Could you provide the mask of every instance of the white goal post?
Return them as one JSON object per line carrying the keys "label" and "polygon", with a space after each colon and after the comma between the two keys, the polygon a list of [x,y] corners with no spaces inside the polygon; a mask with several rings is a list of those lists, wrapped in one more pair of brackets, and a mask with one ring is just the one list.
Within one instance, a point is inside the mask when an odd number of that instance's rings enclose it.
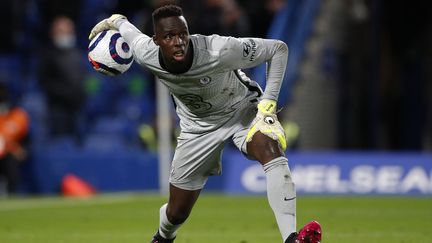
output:
{"label": "white goal post", "polygon": [[171,103],[171,99],[169,91],[165,85],[156,78],[156,90],[157,122],[158,144],[159,177],[159,191],[161,195],[168,195],[169,191],[169,177],[172,158],[173,152],[171,140],[171,136],[173,129],[172,124]]}

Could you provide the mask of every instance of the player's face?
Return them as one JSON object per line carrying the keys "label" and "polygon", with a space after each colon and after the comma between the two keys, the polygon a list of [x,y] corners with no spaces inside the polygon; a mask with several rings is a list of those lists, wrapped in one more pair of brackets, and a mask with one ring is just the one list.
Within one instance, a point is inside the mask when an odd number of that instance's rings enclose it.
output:
{"label": "player's face", "polygon": [[185,18],[182,16],[174,16],[160,19],[155,25],[155,34],[153,38],[155,43],[160,47],[163,57],[165,62],[178,63],[183,63],[187,61],[187,54],[189,50],[189,33],[187,24]]}

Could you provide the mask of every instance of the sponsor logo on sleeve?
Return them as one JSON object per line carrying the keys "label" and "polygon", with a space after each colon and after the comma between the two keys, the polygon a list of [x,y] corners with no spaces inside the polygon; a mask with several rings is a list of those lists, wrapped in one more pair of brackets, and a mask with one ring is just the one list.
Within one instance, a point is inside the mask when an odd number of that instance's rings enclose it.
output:
{"label": "sponsor logo on sleeve", "polygon": [[243,42],[243,57],[248,57],[249,61],[253,61],[254,60],[256,56],[257,46],[256,42],[252,39],[248,39],[248,41],[247,42]]}

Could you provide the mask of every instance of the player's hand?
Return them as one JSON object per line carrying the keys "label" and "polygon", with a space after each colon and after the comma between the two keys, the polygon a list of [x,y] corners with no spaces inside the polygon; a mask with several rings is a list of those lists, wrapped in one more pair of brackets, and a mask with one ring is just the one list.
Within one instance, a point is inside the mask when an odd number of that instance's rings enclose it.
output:
{"label": "player's hand", "polygon": [[127,19],[124,15],[118,14],[113,14],[112,16],[101,21],[97,24],[95,25],[91,31],[89,36],[89,40],[91,40],[99,33],[105,30],[118,30],[119,26],[120,20],[127,20]]}
{"label": "player's hand", "polygon": [[257,106],[258,110],[256,117],[254,119],[247,135],[246,142],[250,142],[252,139],[254,134],[259,131],[265,135],[269,137],[278,142],[279,145],[282,150],[285,150],[287,146],[285,131],[278,120],[276,113],[276,101],[267,99],[263,99]]}

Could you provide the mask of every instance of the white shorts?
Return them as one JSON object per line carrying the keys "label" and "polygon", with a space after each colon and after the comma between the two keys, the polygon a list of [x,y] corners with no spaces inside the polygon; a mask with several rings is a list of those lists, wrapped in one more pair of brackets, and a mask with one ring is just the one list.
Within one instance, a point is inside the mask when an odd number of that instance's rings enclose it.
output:
{"label": "white shorts", "polygon": [[195,190],[202,189],[210,175],[220,175],[222,170],[221,163],[222,154],[226,141],[231,138],[236,147],[245,154],[247,153],[245,140],[251,123],[256,115],[256,104],[252,104],[248,107],[238,111],[228,122],[215,131],[199,134],[185,133],[181,132],[177,140],[177,145],[172,164],[170,178],[170,183],[179,188],[186,190]]}

